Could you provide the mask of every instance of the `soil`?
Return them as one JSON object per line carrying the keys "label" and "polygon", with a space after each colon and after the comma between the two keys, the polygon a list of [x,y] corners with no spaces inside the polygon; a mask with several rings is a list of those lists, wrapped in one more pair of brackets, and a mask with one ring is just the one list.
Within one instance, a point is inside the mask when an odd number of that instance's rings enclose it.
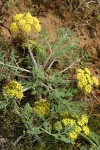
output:
{"label": "soil", "polygon": [[[71,5],[67,5],[59,0],[54,0],[54,2],[51,2],[49,6],[48,0],[42,1],[40,2],[39,0],[36,2],[29,3],[29,1],[23,0],[18,0],[16,4],[12,7],[8,9],[7,4],[5,0],[1,0],[0,3],[0,12],[2,16],[1,21],[2,19],[2,22],[0,27],[0,31],[1,37],[2,35],[11,46],[12,42],[12,38],[11,33],[9,29],[9,27],[12,21],[12,17],[16,14],[22,12],[28,11],[29,10],[31,11],[33,15],[35,15],[39,18],[41,25],[45,28],[52,42],[55,39],[57,30],[61,27],[64,27],[72,29],[75,31],[75,37],[78,37],[80,40],[80,47],[90,53],[90,60],[88,64],[89,67],[94,75],[97,75],[99,78],[100,72],[100,49],[99,51],[100,43],[100,33],[99,35],[100,29],[100,20],[97,19],[98,14],[99,16],[99,11],[100,5],[98,1],[94,3],[89,4],[84,2],[83,0],[84,3],[77,4],[75,1],[75,6]],[[100,103],[99,99],[100,93],[99,89],[98,88],[95,92],[95,98],[93,97],[91,98],[91,102],[95,104],[96,103]],[[29,37],[32,38],[32,32]]]}

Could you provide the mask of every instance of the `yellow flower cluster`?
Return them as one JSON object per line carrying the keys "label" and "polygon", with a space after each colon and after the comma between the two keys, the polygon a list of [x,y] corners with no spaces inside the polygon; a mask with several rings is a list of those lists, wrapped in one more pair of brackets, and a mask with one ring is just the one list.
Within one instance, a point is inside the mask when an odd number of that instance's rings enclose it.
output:
{"label": "yellow flower cluster", "polygon": [[75,140],[77,137],[77,133],[75,131],[71,131],[73,132],[70,132],[69,137],[70,138],[73,140]]}
{"label": "yellow flower cluster", "polygon": [[[33,50],[35,50],[35,52],[39,50],[38,49],[39,44],[34,40],[29,40],[30,49]],[[27,42],[24,42],[22,46],[24,50],[26,47],[27,49]]]}
{"label": "yellow flower cluster", "polygon": [[39,115],[40,116],[45,116],[49,114],[50,112],[50,103],[44,99],[39,100],[41,101],[35,102],[35,104],[33,110],[33,111]]}
{"label": "yellow flower cluster", "polygon": [[89,135],[89,130],[88,126],[83,126],[82,129],[84,133],[84,134]]}
{"label": "yellow flower cluster", "polygon": [[68,112],[66,111],[62,111],[58,114],[62,117],[64,117],[68,115]]}
{"label": "yellow flower cluster", "polygon": [[4,88],[5,93],[7,94],[9,98],[13,98],[14,96],[18,98],[18,99],[22,99],[23,97],[24,96],[22,91],[23,87],[22,85],[15,80],[12,80],[9,84],[8,82],[8,86],[7,84]]}
{"label": "yellow flower cluster", "polygon": [[88,126],[82,126],[84,127],[76,126],[75,125],[75,130],[69,133],[69,137],[70,139],[75,140],[77,138],[79,133],[82,132],[86,135],[89,135],[90,130],[89,130]]}
{"label": "yellow flower cluster", "polygon": [[75,119],[67,118],[62,119],[61,123],[60,121],[58,121],[54,124],[54,128],[56,131],[60,131],[63,130],[63,126],[68,126],[66,125],[71,126],[73,127],[73,128],[71,132],[68,134],[70,135],[68,135],[71,140],[76,140],[79,134],[82,133],[86,135],[89,135],[90,130],[89,129],[87,125],[88,121],[88,117],[86,115],[82,115],[80,119],[79,117]]}
{"label": "yellow flower cluster", "polygon": [[62,123],[66,126],[67,125],[74,125],[75,124],[75,120],[74,119],[64,118],[66,119],[62,119]]}
{"label": "yellow flower cluster", "polygon": [[80,126],[76,125],[75,127],[75,131],[76,133],[80,133],[82,130]]}
{"label": "yellow flower cluster", "polygon": [[77,74],[78,86],[81,90],[82,88],[85,93],[86,94],[92,93],[91,92],[93,88],[93,85],[98,86],[99,85],[99,81],[97,77],[91,77],[91,73],[89,69],[87,68],[83,68],[85,69],[78,69],[77,72]]}
{"label": "yellow flower cluster", "polygon": [[89,134],[89,130],[88,126],[85,125],[88,123],[88,117],[86,115],[82,115],[81,117],[82,118],[77,121],[78,126],[80,126],[82,131],[84,132],[84,134],[88,135]]}
{"label": "yellow flower cluster", "polygon": [[23,14],[18,14],[14,16],[13,21],[15,21],[11,24],[10,29],[12,32],[18,32],[16,31],[20,30],[24,32],[28,33],[33,29],[35,30],[33,31],[40,32],[41,28],[40,23],[39,25],[39,20],[35,17],[32,16],[31,13],[25,13]]}
{"label": "yellow flower cluster", "polygon": [[[36,47],[36,43],[37,44],[35,40],[29,40],[29,42],[31,50],[32,50],[33,47]],[[27,45],[27,44],[26,43],[26,45]]]}
{"label": "yellow flower cluster", "polygon": [[62,125],[60,121],[57,121],[54,125],[54,129],[58,131],[62,130]]}
{"label": "yellow flower cluster", "polygon": [[75,128],[71,133],[70,131],[69,137],[70,139],[75,140],[78,136],[78,134],[82,132],[86,135],[89,135],[89,130],[88,126],[84,125],[88,123],[88,119],[86,115],[82,115],[81,120],[78,120],[76,124],[75,123]]}
{"label": "yellow flower cluster", "polygon": [[99,84],[99,81],[97,77],[93,76],[95,77],[92,77],[93,82],[95,85],[96,86],[100,85]]}
{"label": "yellow flower cluster", "polygon": [[69,138],[73,140],[74,140],[78,137],[78,133],[79,134],[82,132],[87,135],[89,134],[89,130],[88,126],[85,125],[88,123],[88,117],[86,115],[82,115],[80,119],[77,120],[68,118],[62,119],[62,124],[63,122],[64,126],[69,125],[74,127],[74,131],[73,129],[69,134]]}
{"label": "yellow flower cluster", "polygon": [[83,125],[88,123],[88,117],[86,115],[82,115],[81,117],[82,118],[77,121],[78,125],[83,126]]}

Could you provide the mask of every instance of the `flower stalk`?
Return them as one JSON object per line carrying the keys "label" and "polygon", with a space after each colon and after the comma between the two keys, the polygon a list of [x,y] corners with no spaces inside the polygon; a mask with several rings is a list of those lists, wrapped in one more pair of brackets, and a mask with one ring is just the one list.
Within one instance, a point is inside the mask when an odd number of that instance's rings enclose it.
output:
{"label": "flower stalk", "polygon": [[37,64],[33,55],[31,51],[29,42],[28,33],[26,33],[27,44],[29,53],[34,66],[37,67]]}
{"label": "flower stalk", "polygon": [[97,145],[89,138],[85,135],[81,133],[79,134],[84,138],[94,146],[97,147]]}
{"label": "flower stalk", "polygon": [[68,69],[72,68],[72,66],[78,62],[80,62],[82,58],[83,57],[80,58],[76,61],[73,63],[68,67],[61,71],[60,72],[59,74],[61,74],[67,71]]}
{"label": "flower stalk", "polygon": [[0,61],[0,65],[2,65],[13,68],[16,70],[23,71],[29,73],[31,73],[31,71],[20,67],[19,66],[17,67],[12,65],[4,64],[4,63]]}

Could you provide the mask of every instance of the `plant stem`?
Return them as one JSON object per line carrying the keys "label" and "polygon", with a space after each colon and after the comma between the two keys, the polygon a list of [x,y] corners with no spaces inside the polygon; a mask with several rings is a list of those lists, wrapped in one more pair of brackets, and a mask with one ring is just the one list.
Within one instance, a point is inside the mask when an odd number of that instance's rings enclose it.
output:
{"label": "plant stem", "polygon": [[50,135],[55,137],[55,134],[53,134],[42,128],[40,128],[40,129]]}
{"label": "plant stem", "polygon": [[82,57],[80,58],[76,61],[73,63],[68,67],[61,71],[59,74],[61,74],[71,68],[72,68],[73,65],[78,62],[82,59]]}
{"label": "plant stem", "polygon": [[49,47],[50,53],[52,53],[51,47],[48,41],[47,43]]}
{"label": "plant stem", "polygon": [[46,85],[47,84],[41,83],[43,87],[44,86],[45,87],[47,91],[49,91],[49,87]]}
{"label": "plant stem", "polygon": [[49,71],[55,61],[56,61],[58,60],[53,60],[50,64],[47,69],[47,71]]}
{"label": "plant stem", "polygon": [[29,53],[34,66],[37,67],[37,64],[33,55],[31,51],[29,42],[28,33],[26,33],[27,44]]}
{"label": "plant stem", "polygon": [[32,88],[33,87],[28,87],[24,89],[23,88],[23,92],[24,92]]}
{"label": "plant stem", "polygon": [[13,144],[14,148],[18,143],[25,135],[25,132],[23,135],[19,136],[15,142]]}
{"label": "plant stem", "polygon": [[93,145],[93,146],[97,146],[92,140],[85,135],[81,133],[79,134],[83,137]]}
{"label": "plant stem", "polygon": [[37,135],[34,136],[34,137],[36,141],[37,141],[41,144],[43,144],[44,143],[41,138]]}
{"label": "plant stem", "polygon": [[31,76],[20,75],[16,74],[16,76],[23,78],[30,78]]}
{"label": "plant stem", "polygon": [[18,67],[11,65],[5,64],[2,62],[0,62],[1,65],[3,65],[13,68],[17,69],[21,71],[24,71],[30,73],[32,72],[28,70],[20,67]]}
{"label": "plant stem", "polygon": [[51,57],[54,53],[51,53],[48,57],[44,63],[43,67],[45,70],[45,68],[49,61]]}
{"label": "plant stem", "polygon": [[[43,68],[44,66],[44,70],[45,68],[53,54],[55,54],[56,51],[54,52],[51,51],[51,48],[49,42],[48,44],[50,48],[51,53],[48,57],[44,63]],[[63,39],[69,34],[66,33],[64,37],[62,39],[63,42]],[[57,50],[59,46],[61,43],[59,43],[58,47],[55,49]],[[54,60],[53,59],[53,61],[54,61]],[[52,63],[52,62],[51,61],[51,63]]]}

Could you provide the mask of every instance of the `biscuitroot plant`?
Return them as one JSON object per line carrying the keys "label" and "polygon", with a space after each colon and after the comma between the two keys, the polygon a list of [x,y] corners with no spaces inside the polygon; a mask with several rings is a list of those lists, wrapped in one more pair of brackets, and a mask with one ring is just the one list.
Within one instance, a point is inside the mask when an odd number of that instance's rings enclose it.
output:
{"label": "biscuitroot plant", "polygon": [[[81,55],[79,48],[79,41],[73,38],[73,32],[68,29],[67,30],[63,28],[57,33],[56,39],[52,42],[50,42],[45,32],[43,31],[40,32],[41,28],[38,18],[32,16],[31,13],[24,13],[22,14],[18,14],[14,16],[13,21],[10,27],[11,32],[16,34],[19,33],[26,35],[26,42],[24,41],[21,48],[23,52],[28,50],[28,54],[25,54],[25,58],[21,59],[17,56],[16,51],[12,49],[10,58],[6,61],[5,53],[3,49],[0,57],[0,65],[5,73],[5,75],[1,73],[1,79],[9,77],[8,83],[2,86],[2,101],[0,101],[0,109],[7,111],[8,106],[12,108],[12,112],[19,116],[22,123],[25,125],[27,133],[34,136],[37,141],[42,142],[41,135],[45,135],[44,133],[54,137],[56,139],[63,141],[67,143],[75,143],[75,140],[81,136],[90,142],[94,146],[99,145],[90,138],[91,131],[88,126],[88,117],[84,111],[86,109],[85,100],[78,102],[78,95],[86,99],[87,95],[92,93],[93,86],[98,86],[99,82],[97,77],[92,77],[90,70],[86,67],[79,68],[79,63],[83,60],[85,56]],[[29,34],[32,29],[34,32],[34,39],[29,40]],[[21,106],[20,101],[24,101],[24,107]],[[73,75],[76,69],[76,77]],[[20,67],[21,66],[26,66],[26,68]],[[28,97],[26,96],[28,92]]]}

